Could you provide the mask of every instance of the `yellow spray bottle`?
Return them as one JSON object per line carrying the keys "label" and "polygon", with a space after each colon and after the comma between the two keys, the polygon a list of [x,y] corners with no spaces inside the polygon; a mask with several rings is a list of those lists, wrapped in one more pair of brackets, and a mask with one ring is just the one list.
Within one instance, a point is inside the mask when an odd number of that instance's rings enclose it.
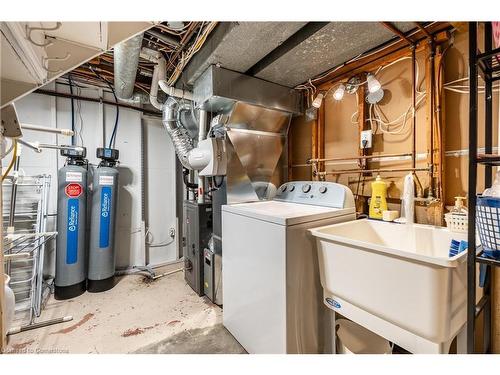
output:
{"label": "yellow spray bottle", "polygon": [[383,215],[383,211],[387,210],[387,202],[386,198],[387,194],[387,186],[385,182],[381,178],[379,174],[375,181],[371,185],[372,194],[370,202],[369,211],[369,217],[375,219],[382,219]]}

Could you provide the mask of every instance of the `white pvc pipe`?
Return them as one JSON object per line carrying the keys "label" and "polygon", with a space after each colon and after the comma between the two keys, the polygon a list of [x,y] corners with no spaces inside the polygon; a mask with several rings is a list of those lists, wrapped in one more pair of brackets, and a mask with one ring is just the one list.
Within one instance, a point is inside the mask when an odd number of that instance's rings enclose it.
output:
{"label": "white pvc pipe", "polygon": [[158,91],[159,87],[163,91],[169,96],[182,99],[193,100],[193,95],[191,92],[180,89],[173,87],[167,85],[166,80],[166,62],[163,56],[159,55],[155,56],[148,55],[150,60],[151,61],[156,62],[153,72],[153,74],[150,92],[150,101],[153,106],[161,111],[163,104],[158,101]]}
{"label": "white pvc pipe", "polygon": [[42,132],[59,134],[67,136],[73,136],[74,134],[73,130],[67,129],[61,129],[49,127],[40,126],[31,124],[23,123],[21,125],[22,130],[23,129],[37,131]]}
{"label": "white pvc pipe", "polygon": [[157,59],[157,63],[154,68],[151,86],[150,93],[150,101],[152,105],[156,108],[160,110],[162,109],[163,104],[158,101],[158,84],[159,80],[165,79],[166,69],[166,64],[165,59],[162,57]]}
{"label": "white pvc pipe", "polygon": [[160,87],[167,95],[172,96],[178,98],[189,100],[193,100],[193,96],[192,92],[186,91],[187,90],[178,89],[172,86],[168,86],[165,80],[166,79],[160,79],[158,83]]}

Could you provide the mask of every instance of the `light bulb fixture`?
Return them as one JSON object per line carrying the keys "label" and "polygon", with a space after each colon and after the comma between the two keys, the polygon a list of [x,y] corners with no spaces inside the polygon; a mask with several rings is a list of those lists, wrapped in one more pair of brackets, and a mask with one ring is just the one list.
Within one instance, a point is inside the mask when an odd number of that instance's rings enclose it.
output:
{"label": "light bulb fixture", "polygon": [[319,109],[321,106],[323,99],[324,95],[321,93],[319,93],[314,100],[312,104],[312,106]]}
{"label": "light bulb fixture", "polygon": [[333,97],[333,98],[338,101],[342,100],[343,97],[345,92],[345,86],[344,84],[340,84],[334,92]]}
{"label": "light bulb fixture", "polygon": [[381,85],[379,81],[377,80],[373,74],[368,74],[367,76],[367,80],[368,90],[370,93],[374,93],[381,89]]}
{"label": "light bulb fixture", "polygon": [[178,31],[183,29],[184,27],[184,22],[178,21],[167,21],[167,26],[172,29]]}
{"label": "light bulb fixture", "polygon": [[362,85],[361,80],[356,76],[352,76],[348,81],[345,86],[345,91],[349,94],[355,94],[357,91],[359,86]]}

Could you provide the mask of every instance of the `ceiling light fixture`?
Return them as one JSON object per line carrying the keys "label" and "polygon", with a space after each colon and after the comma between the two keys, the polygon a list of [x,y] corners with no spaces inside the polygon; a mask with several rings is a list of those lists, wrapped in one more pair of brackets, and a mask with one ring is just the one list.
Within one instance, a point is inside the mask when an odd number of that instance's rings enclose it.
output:
{"label": "ceiling light fixture", "polygon": [[381,89],[381,85],[379,81],[377,80],[373,74],[368,74],[367,76],[367,80],[368,90],[370,93],[374,93]]}
{"label": "ceiling light fixture", "polygon": [[168,27],[174,30],[178,31],[183,29],[184,27],[184,22],[178,21],[167,21],[167,23]]}
{"label": "ceiling light fixture", "polygon": [[333,97],[333,98],[338,101],[342,100],[343,97],[345,92],[345,86],[344,84],[340,84],[334,92]]}
{"label": "ceiling light fixture", "polygon": [[355,94],[358,89],[359,86],[363,84],[361,83],[360,79],[356,76],[352,76],[348,81],[345,87],[346,92],[349,94]]}
{"label": "ceiling light fixture", "polygon": [[312,106],[319,109],[321,106],[323,99],[324,95],[321,93],[319,93],[314,100],[312,104]]}

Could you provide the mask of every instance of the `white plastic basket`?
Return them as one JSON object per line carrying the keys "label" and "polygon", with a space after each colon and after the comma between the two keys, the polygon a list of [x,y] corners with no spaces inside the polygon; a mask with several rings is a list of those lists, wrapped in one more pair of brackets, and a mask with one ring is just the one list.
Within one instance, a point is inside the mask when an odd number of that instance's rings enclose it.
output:
{"label": "white plastic basket", "polygon": [[467,232],[468,228],[468,216],[466,215],[455,214],[451,213],[447,213],[446,215],[445,213],[445,219],[447,226],[450,230],[450,231],[463,233]]}

